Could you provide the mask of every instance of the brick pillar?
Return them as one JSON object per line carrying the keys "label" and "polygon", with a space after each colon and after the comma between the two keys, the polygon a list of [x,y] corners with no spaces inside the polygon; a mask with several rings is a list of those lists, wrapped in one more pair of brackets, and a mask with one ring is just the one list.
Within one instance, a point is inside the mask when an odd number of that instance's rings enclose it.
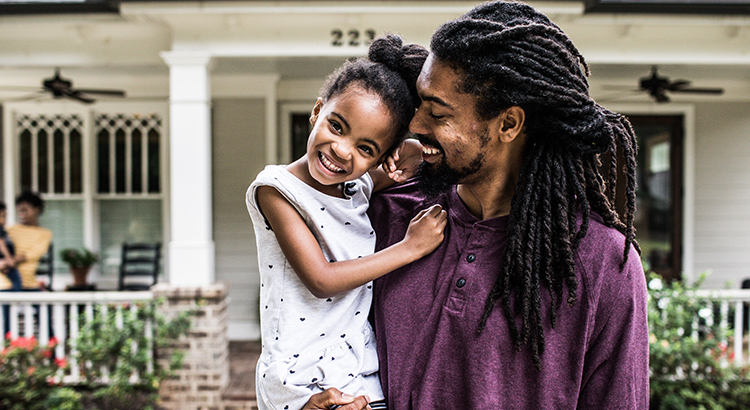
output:
{"label": "brick pillar", "polygon": [[182,349],[185,354],[182,368],[177,370],[172,378],[163,382],[160,387],[161,405],[167,410],[222,410],[222,401],[221,396],[228,383],[229,372],[227,326],[227,301],[228,289],[223,283],[216,283],[208,286],[198,287],[177,287],[167,284],[158,284],[151,288],[155,298],[164,298],[166,302],[158,308],[166,318],[173,317],[180,311],[197,308],[197,312],[188,336],[175,341],[174,347]]}

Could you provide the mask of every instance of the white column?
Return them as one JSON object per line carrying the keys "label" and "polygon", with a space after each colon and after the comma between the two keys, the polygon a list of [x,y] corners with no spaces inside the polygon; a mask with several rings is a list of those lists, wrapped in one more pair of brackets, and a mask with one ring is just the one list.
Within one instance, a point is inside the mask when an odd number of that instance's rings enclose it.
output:
{"label": "white column", "polygon": [[210,115],[211,99],[209,67],[212,58],[208,53],[180,52],[162,52],[162,57],[170,68],[170,215],[169,270],[168,275],[170,284],[177,286],[206,286],[215,282],[215,254],[212,221],[212,201],[211,122]]}

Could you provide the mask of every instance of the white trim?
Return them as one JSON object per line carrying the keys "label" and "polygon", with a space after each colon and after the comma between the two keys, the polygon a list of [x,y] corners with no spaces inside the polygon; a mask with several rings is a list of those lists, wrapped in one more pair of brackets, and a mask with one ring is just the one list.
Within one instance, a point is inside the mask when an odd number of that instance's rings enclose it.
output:
{"label": "white trim", "polygon": [[608,104],[606,108],[628,115],[681,115],[683,119],[683,201],[682,240],[682,268],[681,277],[691,284],[697,276],[694,265],[695,245],[695,126],[695,106],[688,104],[661,104],[651,103],[649,104]]}

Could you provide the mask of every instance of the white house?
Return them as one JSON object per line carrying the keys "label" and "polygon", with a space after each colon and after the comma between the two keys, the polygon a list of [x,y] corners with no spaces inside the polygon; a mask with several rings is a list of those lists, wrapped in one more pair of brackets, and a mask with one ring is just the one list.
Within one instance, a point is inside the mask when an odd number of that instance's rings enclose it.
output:
{"label": "white house", "polygon": [[[115,288],[120,244],[125,241],[162,241],[166,252],[162,280],[175,285],[205,286],[218,281],[230,284],[229,339],[258,339],[258,271],[252,227],[243,202],[247,185],[266,164],[290,162],[304,147],[309,112],[325,76],[347,58],[365,53],[367,40],[387,32],[400,33],[406,41],[427,45],[436,26],[469,10],[476,1],[114,1],[92,0],[74,2],[56,1],[0,2],[0,100],[2,104],[2,197],[9,205],[24,188],[42,192],[48,206],[42,224],[53,229],[55,249],[85,245],[106,255],[93,277],[100,288]],[[638,229],[645,259],[656,270],[690,279],[706,269],[714,271],[705,286],[722,288],[727,280],[735,287],[750,274],[750,123],[750,1],[706,1],[710,8],[677,0],[635,1],[613,6],[609,0],[531,2],[566,31],[591,65],[591,93],[602,104],[631,116],[641,139]],[[670,81],[685,79],[694,87],[724,89],[721,95],[666,91],[669,102],[658,103],[638,86],[640,78],[649,77],[653,66]],[[53,77],[56,69],[78,89],[124,90],[126,98],[97,94],[73,94],[97,99],[90,104],[40,91],[43,80]],[[57,288],[65,286],[66,268],[58,262]]]}

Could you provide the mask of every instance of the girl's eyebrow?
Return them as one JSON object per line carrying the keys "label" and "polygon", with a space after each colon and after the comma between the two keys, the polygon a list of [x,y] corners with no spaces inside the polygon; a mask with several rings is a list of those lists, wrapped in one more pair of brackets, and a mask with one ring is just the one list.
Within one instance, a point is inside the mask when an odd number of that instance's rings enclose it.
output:
{"label": "girl's eyebrow", "polygon": [[337,117],[339,121],[343,123],[344,126],[348,129],[350,129],[351,128],[349,124],[344,117],[340,114],[334,111],[330,113]]}

